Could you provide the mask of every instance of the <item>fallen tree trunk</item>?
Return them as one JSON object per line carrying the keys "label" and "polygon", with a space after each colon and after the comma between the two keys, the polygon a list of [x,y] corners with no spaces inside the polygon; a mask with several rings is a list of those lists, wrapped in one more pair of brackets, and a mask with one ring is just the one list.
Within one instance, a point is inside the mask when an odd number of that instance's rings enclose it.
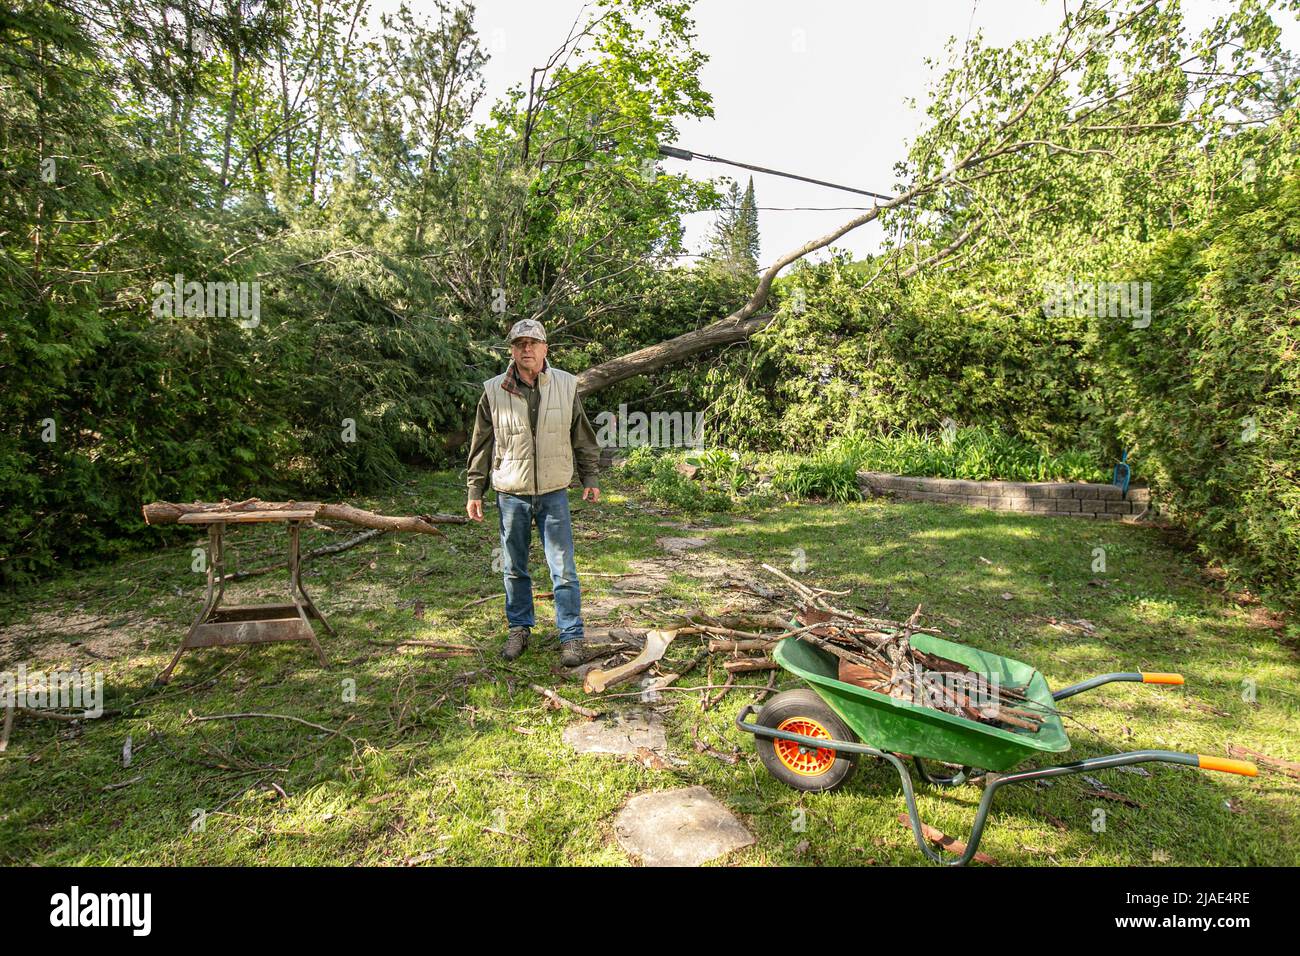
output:
{"label": "fallen tree trunk", "polygon": [[763,272],[753,293],[741,307],[726,317],[703,327],[590,367],[577,376],[577,393],[584,396],[638,375],[658,370],[713,348],[746,341],[772,321],[776,313],[759,311],[767,302],[775,278],[786,266],[832,243],[854,229],[876,219],[885,211],[907,203],[937,188],[941,178],[916,185],[890,200],[876,205],[829,233],[781,256]]}
{"label": "fallen tree trunk", "polygon": [[765,327],[775,316],[770,312],[749,317],[743,308],[727,318],[676,337],[609,360],[578,374],[577,389],[580,396],[592,393],[623,380],[677,363],[707,350],[745,341],[756,332]]}
{"label": "fallen tree trunk", "polygon": [[[942,246],[927,241],[927,254],[901,273],[906,279],[950,258],[982,234],[986,222],[1000,219],[999,211],[976,208],[987,204],[971,184],[981,179],[996,186],[1028,171],[1031,156],[1046,148],[1049,155],[1104,156],[1117,167],[1116,151],[1091,145],[1083,150],[1057,145],[1080,131],[1076,111],[1053,109],[1054,93],[1069,89],[1075,71],[1101,48],[1107,58],[1116,47],[1134,41],[1129,29],[1145,20],[1157,1],[1149,0],[1114,17],[1107,8],[1080,10],[1078,20],[1068,16],[1055,37],[1056,51],[1037,72],[1024,74],[1028,84],[1024,93],[1007,102],[1004,115],[994,112],[966,143],[956,144],[950,159],[937,149],[919,163],[913,185],[891,198],[877,203],[829,233],[777,258],[762,274],[751,297],[732,314],[699,329],[590,367],[578,375],[577,394],[584,396],[630,378],[655,371],[716,347],[745,341],[772,321],[772,314],[757,312],[767,306],[774,279],[784,268],[893,210],[932,197],[956,183],[978,199],[960,221],[961,231]],[[1168,127],[1165,121],[1124,125],[1081,127],[1091,133],[1109,131],[1116,146],[1138,134]],[[1144,94],[1142,84],[1132,83],[1108,102],[1110,109],[1133,109]],[[960,115],[971,101],[958,96],[952,114],[937,119],[927,135],[967,120]],[[916,235],[908,237],[886,256],[886,266],[896,261],[904,251],[917,249]],[[1020,203],[1036,187],[1017,190]]]}
{"label": "fallen tree trunk", "polygon": [[[442,535],[436,524],[463,524],[469,520],[463,515],[432,514],[413,516],[386,516],[344,504],[320,503],[316,508],[315,518],[342,521],[363,527],[384,531],[411,532]],[[146,523],[150,525],[172,524],[178,522],[182,515],[201,512],[293,511],[298,502],[265,502],[255,497],[238,502],[223,501],[219,502],[176,503],[160,501],[144,505],[142,511]]]}

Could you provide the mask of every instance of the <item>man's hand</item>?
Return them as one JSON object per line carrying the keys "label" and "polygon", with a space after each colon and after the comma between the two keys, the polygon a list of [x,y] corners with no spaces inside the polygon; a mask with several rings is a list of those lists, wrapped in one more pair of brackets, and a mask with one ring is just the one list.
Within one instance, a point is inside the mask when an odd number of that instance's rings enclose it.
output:
{"label": "man's hand", "polygon": [[472,499],[467,502],[466,510],[469,518],[476,521],[482,521],[484,517],[482,499]]}
{"label": "man's hand", "polygon": [[599,488],[595,487],[585,487],[583,490],[582,500],[589,501],[595,502],[599,500],[600,494]]}

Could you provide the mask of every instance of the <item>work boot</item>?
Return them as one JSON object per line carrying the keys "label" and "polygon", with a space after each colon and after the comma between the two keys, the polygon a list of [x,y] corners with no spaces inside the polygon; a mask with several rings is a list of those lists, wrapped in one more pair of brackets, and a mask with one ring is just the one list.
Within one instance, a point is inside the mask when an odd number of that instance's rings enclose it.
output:
{"label": "work boot", "polygon": [[513,660],[519,657],[527,647],[530,633],[530,628],[526,626],[517,626],[511,628],[507,639],[501,651],[501,656],[507,660]]}
{"label": "work boot", "polygon": [[589,658],[585,643],[581,637],[561,643],[560,648],[560,656],[562,665],[566,667],[576,667],[586,662]]}

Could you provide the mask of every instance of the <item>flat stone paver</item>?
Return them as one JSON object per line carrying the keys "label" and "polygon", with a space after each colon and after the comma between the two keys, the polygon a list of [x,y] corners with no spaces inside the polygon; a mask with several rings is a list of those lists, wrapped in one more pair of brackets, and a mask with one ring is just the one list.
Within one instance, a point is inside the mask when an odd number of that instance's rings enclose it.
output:
{"label": "flat stone paver", "polygon": [[686,788],[642,794],[632,798],[614,821],[614,831],[619,844],[628,854],[639,857],[645,866],[696,866],[757,842],[751,833],[718,801],[702,785]]}
{"label": "flat stone paver", "polygon": [[663,752],[668,747],[661,716],[653,711],[638,710],[622,714],[613,714],[607,719],[577,721],[566,726],[562,733],[562,741],[579,753],[633,755],[641,748]]}
{"label": "flat stone paver", "polygon": [[676,554],[708,545],[709,539],[698,537],[658,537],[655,542],[664,550]]}

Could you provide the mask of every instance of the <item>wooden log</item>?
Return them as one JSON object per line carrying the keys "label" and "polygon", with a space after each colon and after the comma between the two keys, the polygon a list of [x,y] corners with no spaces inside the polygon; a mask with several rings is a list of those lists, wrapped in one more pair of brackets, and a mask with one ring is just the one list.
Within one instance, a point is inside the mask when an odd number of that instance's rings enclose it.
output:
{"label": "wooden log", "polygon": [[668,687],[684,676],[690,673],[701,662],[708,656],[708,651],[704,650],[697,653],[695,657],[677,672],[666,673],[652,684],[647,686],[646,691],[661,690]]}
{"label": "wooden log", "polygon": [[755,639],[751,640],[711,640],[708,645],[709,653],[726,652],[757,651],[766,651],[775,645],[776,641],[771,639]]}
{"label": "wooden log", "polygon": [[622,681],[648,669],[663,656],[669,645],[678,634],[676,630],[663,631],[651,630],[646,633],[644,646],[636,658],[625,664],[607,671],[601,670],[589,672],[584,679],[584,692],[589,693],[600,693]]}
{"label": "wooden log", "polygon": [[1007,715],[1004,711],[1000,711],[995,708],[986,708],[980,712],[984,718],[996,721],[1014,727],[1036,733],[1040,730],[1040,725],[1020,718]]}
{"label": "wooden log", "polygon": [[693,628],[696,632],[709,634],[736,640],[760,641],[765,642],[771,639],[761,632],[744,631],[726,627],[702,624],[698,624]]}
{"label": "wooden log", "polygon": [[307,502],[265,502],[255,497],[241,501],[178,503],[159,501],[143,505],[142,512],[146,523],[152,525],[178,523],[182,516],[203,512],[250,512],[269,511],[274,512],[293,511],[314,508],[316,518],[342,521],[364,527],[386,531],[400,531],[442,535],[436,524],[467,523],[468,518],[464,516],[441,514],[410,516],[387,516],[342,504]]}
{"label": "wooden log", "polygon": [[769,612],[747,611],[730,611],[726,610],[712,614],[706,612],[701,608],[692,608],[672,614],[672,620],[694,625],[703,623],[715,627],[752,630],[756,631],[785,630],[789,625],[789,616]]}
{"label": "wooden log", "polygon": [[877,666],[856,664],[842,659],[838,663],[838,679],[843,682],[873,690],[879,690],[881,686],[889,680],[890,676],[889,671]]}
{"label": "wooden log", "polygon": [[777,662],[764,658],[749,658],[751,659],[729,660],[724,663],[724,669],[730,674],[766,670],[774,670],[778,668]]}

